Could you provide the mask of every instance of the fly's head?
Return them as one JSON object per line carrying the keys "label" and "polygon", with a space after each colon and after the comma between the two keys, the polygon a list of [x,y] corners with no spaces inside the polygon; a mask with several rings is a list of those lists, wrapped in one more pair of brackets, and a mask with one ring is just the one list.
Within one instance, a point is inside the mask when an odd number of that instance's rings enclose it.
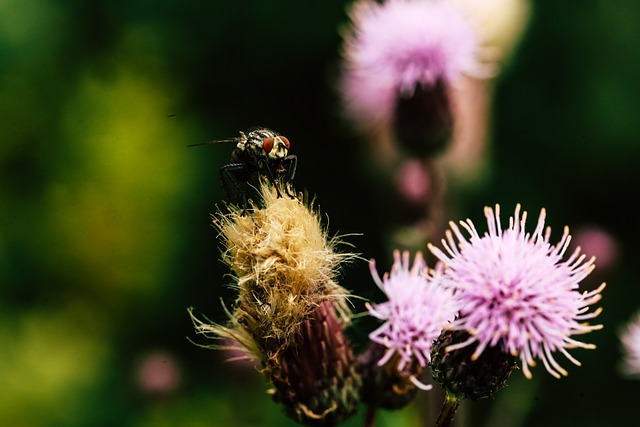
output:
{"label": "fly's head", "polygon": [[270,160],[282,160],[287,157],[290,147],[290,143],[288,139],[274,131],[264,128],[259,128],[248,132],[247,134],[242,133],[242,139],[238,144],[238,148],[243,149],[248,155],[256,160],[263,158]]}

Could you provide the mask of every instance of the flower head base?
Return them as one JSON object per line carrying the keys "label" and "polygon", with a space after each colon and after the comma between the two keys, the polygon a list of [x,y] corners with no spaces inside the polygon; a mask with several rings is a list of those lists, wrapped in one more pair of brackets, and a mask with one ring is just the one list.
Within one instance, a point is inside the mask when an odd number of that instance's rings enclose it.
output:
{"label": "flower head base", "polygon": [[374,281],[388,297],[388,302],[367,306],[371,315],[386,322],[368,336],[372,341],[386,348],[384,355],[376,364],[383,366],[397,356],[397,370],[401,372],[415,364],[421,368],[429,364],[432,344],[447,323],[453,320],[457,312],[457,306],[454,302],[452,290],[442,287],[440,282],[441,270],[428,270],[421,252],[417,252],[412,268],[409,267],[409,252],[404,252],[401,256],[399,251],[394,251],[395,261],[390,272],[381,279],[376,271],[374,261],[369,262]]}
{"label": "flower head base", "polygon": [[333,304],[328,300],[319,305],[304,323],[294,344],[278,355],[279,362],[271,372],[271,378],[274,388],[270,391],[274,400],[282,405],[289,416],[304,425],[321,427],[337,425],[355,413],[359,403],[361,380],[356,370],[350,345],[343,332],[343,324],[337,317]]}
{"label": "flower head base", "polygon": [[475,400],[493,397],[496,392],[505,386],[511,373],[517,366],[516,357],[504,352],[498,347],[488,347],[476,358],[471,357],[474,351],[473,346],[467,346],[454,351],[446,351],[451,346],[469,339],[468,332],[460,330],[445,330],[435,342],[432,351],[432,361],[429,367],[434,380],[448,392],[460,398]]}
{"label": "flower head base", "polygon": [[354,3],[350,12],[353,28],[344,35],[345,74],[342,83],[347,111],[363,124],[374,124],[386,120],[392,115],[398,96],[409,97],[420,87],[429,88],[435,86],[438,81],[451,82],[456,80],[462,73],[471,69],[475,64],[476,36],[475,31],[460,12],[444,1],[389,0],[379,3],[369,0],[362,0]]}
{"label": "flower head base", "polygon": [[622,368],[623,373],[631,377],[640,378],[640,312],[638,312],[629,323],[626,324],[620,332],[620,339],[624,356]]}
{"label": "flower head base", "polygon": [[599,315],[601,309],[589,312],[590,306],[599,301],[605,284],[590,292],[579,292],[579,284],[594,268],[594,258],[587,261],[578,248],[565,259],[565,253],[571,239],[567,226],[560,241],[554,246],[549,242],[550,228],[545,228],[545,209],[541,211],[535,230],[531,233],[525,232],[526,212],[521,213],[518,204],[506,230],[501,227],[499,207],[485,209],[489,231],[481,236],[470,220],[459,222],[469,235],[468,239],[453,221],[442,242],[445,251],[429,244],[430,251],[446,265],[444,282],[456,289],[456,296],[461,305],[460,316],[452,323],[452,329],[469,331],[469,339],[448,347],[449,352],[476,343],[477,347],[470,358],[478,358],[487,347],[498,346],[521,360],[524,376],[531,378],[530,367],[535,366],[535,359],[540,359],[549,373],[558,378],[567,373],[554,358],[552,353],[559,351],[577,366],[581,364],[568,353],[567,349],[578,348],[594,349],[594,345],[575,340],[572,335],[583,334],[602,328],[602,325],[589,325],[586,321]]}

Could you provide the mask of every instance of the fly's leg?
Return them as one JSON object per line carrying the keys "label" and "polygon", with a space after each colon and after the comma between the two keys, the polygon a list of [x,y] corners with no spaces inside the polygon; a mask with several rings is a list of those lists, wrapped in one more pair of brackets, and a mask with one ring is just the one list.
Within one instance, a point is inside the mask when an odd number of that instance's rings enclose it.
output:
{"label": "fly's leg", "polygon": [[286,194],[292,198],[296,198],[295,192],[293,189],[293,181],[295,174],[297,166],[297,155],[289,155],[282,161],[286,171],[286,174],[284,180]]}
{"label": "fly's leg", "polygon": [[227,195],[228,202],[238,205],[242,205],[244,213],[246,211],[248,202],[245,190],[242,183],[246,181],[246,177],[251,174],[251,167],[244,163],[231,163],[221,167],[220,172],[223,187]]}
{"label": "fly's leg", "polygon": [[273,183],[277,193],[278,198],[282,197],[282,195],[278,187],[278,185],[276,185],[278,181],[275,175],[269,166],[269,163],[265,161],[266,162],[262,162],[262,167],[266,172],[271,182]]}

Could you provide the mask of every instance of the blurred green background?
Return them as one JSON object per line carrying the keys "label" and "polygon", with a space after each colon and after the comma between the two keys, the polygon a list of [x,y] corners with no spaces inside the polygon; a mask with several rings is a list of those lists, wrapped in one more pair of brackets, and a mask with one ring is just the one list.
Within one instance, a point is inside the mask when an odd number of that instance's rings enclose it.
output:
{"label": "blurred green background", "polygon": [[[226,362],[224,354],[199,347],[186,308],[223,322],[220,299],[232,296],[209,216],[223,197],[217,171],[231,153],[228,145],[187,148],[188,144],[234,136],[248,126],[261,125],[277,129],[291,140],[300,163],[295,185],[316,195],[321,211],[329,216],[329,233],[363,233],[346,239],[366,258],[390,259],[378,231],[386,219],[375,212],[377,190],[364,171],[362,141],[341,114],[335,86],[340,60],[339,27],[347,21],[344,2],[249,1],[106,1],[0,0],[0,426],[295,426],[266,395],[264,380],[251,368]],[[528,26],[507,68],[497,80],[492,108],[491,170],[480,183],[459,189],[455,200],[460,217],[471,217],[482,228],[482,206],[502,203],[507,214],[518,201],[535,217],[542,206],[547,208],[549,222],[558,237],[562,227],[598,226],[617,241],[617,261],[592,279],[607,282],[601,319],[606,328],[584,339],[599,345],[596,351],[575,351],[583,367],[567,366],[571,374],[558,382],[538,366],[529,382],[518,371],[494,400],[465,403],[460,416],[468,426],[600,426],[635,421],[640,383],[620,377],[617,330],[640,305],[637,269],[639,231],[634,204],[638,202],[640,136],[640,3],[634,0],[536,1]],[[366,262],[346,267],[341,284],[368,298],[375,295]],[[381,413],[380,426],[420,426],[425,397],[400,413]],[[356,324],[355,339],[365,337],[368,330]],[[362,413],[344,425],[361,425]]]}

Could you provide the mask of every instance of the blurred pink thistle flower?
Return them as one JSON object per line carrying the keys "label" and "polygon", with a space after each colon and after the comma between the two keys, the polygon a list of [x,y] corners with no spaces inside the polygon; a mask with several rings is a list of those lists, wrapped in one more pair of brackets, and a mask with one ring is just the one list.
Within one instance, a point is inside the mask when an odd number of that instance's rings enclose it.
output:
{"label": "blurred pink thistle flower", "polygon": [[447,82],[455,81],[463,72],[472,71],[477,65],[476,57],[477,37],[474,29],[462,14],[447,2],[441,1],[391,0],[380,3],[368,0],[354,2],[350,14],[352,25],[344,35],[343,55],[345,60],[342,89],[347,111],[363,124],[371,124],[390,119],[398,96],[411,96],[417,87],[432,87],[440,80]]}
{"label": "blurred pink thistle flower", "polygon": [[141,361],[137,369],[137,380],[139,385],[142,390],[150,394],[163,395],[169,394],[177,390],[182,379],[182,373],[179,364],[171,354],[161,351],[155,351],[145,356]]}
{"label": "blurred pink thistle flower", "polygon": [[620,331],[619,335],[622,347],[624,357],[623,359],[622,372],[626,375],[640,378],[640,312],[638,312]]}
{"label": "blurred pink thistle flower", "polygon": [[520,358],[524,375],[531,379],[530,367],[536,366],[535,358],[540,359],[549,373],[557,378],[568,373],[555,360],[552,353],[559,351],[577,366],[581,364],[566,350],[574,348],[594,349],[594,345],[575,340],[571,336],[601,329],[603,325],[589,325],[586,321],[599,315],[601,308],[589,313],[590,306],[600,300],[605,283],[595,290],[581,293],[578,289],[580,283],[594,268],[594,257],[587,261],[578,247],[567,259],[563,259],[571,238],[567,226],[559,243],[553,245],[549,243],[550,227],[545,228],[545,209],[541,211],[535,230],[531,233],[525,232],[526,212],[520,213],[520,204],[516,207],[514,217],[510,218],[509,227],[505,229],[501,227],[498,204],[494,210],[488,207],[484,209],[488,224],[488,232],[481,236],[469,219],[460,223],[470,236],[466,238],[453,221],[442,242],[445,250],[429,245],[430,251],[446,265],[445,282],[454,287],[461,306],[460,317],[453,322],[452,329],[469,331],[471,338],[447,348],[449,352],[477,343],[472,359],[477,359],[487,347],[500,346],[502,350]]}
{"label": "blurred pink thistle flower", "polygon": [[605,229],[597,225],[588,225],[580,228],[574,235],[574,244],[581,247],[583,252],[594,256],[598,261],[598,267],[599,271],[612,268],[616,264],[619,253],[619,245],[614,235]]}
{"label": "blurred pink thistle flower", "polygon": [[399,165],[395,177],[395,182],[398,193],[402,195],[404,199],[413,203],[420,204],[427,202],[431,191],[431,177],[426,165],[417,160],[408,160]]}
{"label": "blurred pink thistle flower", "polygon": [[[405,251],[402,255],[396,250],[394,254],[394,263],[390,272],[385,274],[381,279],[375,268],[375,261],[370,261],[370,267],[373,279],[388,298],[387,302],[373,305],[366,304],[371,315],[385,322],[368,336],[371,340],[387,349],[382,358],[378,361],[378,365],[382,366],[391,360],[395,355],[400,356],[397,368],[400,373],[415,362],[422,368],[430,362],[430,355],[433,343],[440,334],[446,324],[453,320],[457,312],[457,307],[454,302],[452,290],[442,287],[440,281],[441,269],[428,270],[421,252],[417,253],[412,267],[410,268],[409,252]],[[412,382],[424,390],[432,388],[419,383],[415,378],[411,378]]]}

